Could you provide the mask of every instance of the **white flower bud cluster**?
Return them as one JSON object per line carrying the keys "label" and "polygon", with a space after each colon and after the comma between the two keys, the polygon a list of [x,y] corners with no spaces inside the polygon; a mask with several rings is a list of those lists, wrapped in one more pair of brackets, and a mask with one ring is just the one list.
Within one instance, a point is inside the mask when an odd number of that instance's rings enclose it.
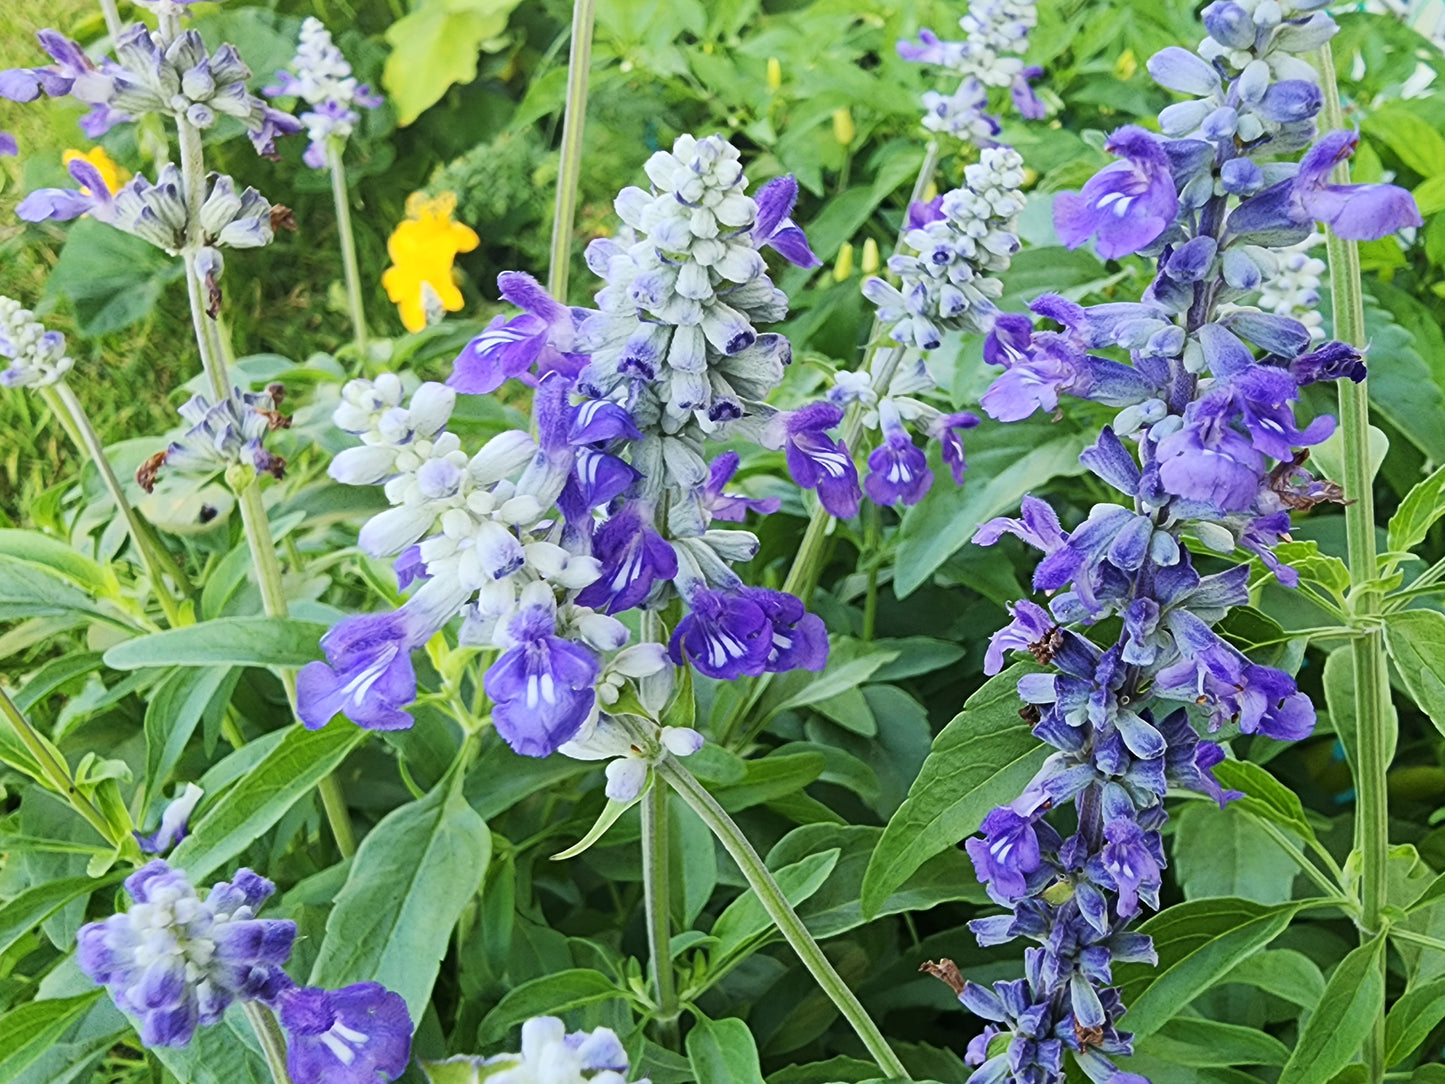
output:
{"label": "white flower bud cluster", "polygon": [[974,0],[958,23],[966,36],[957,59],[951,66],[965,76],[973,76],[987,86],[1007,87],[1022,70],[1023,63],[1019,56],[1027,49],[1029,34],[1037,24],[1038,16],[1034,0]]}
{"label": "white flower bud cluster", "polygon": [[401,381],[392,373],[375,379],[348,382],[332,419],[339,427],[360,437],[363,445],[338,453],[328,472],[343,485],[383,485],[391,508],[372,517],[360,530],[359,545],[374,557],[396,556],[415,544],[427,579],[436,582],[428,597],[449,599],[452,613],[477,596],[474,618],[491,622],[515,605],[518,592],[529,583],[541,580],[564,590],[580,589],[595,580],[600,570],[594,558],[574,556],[550,539],[561,528],[546,506],[511,480],[539,453],[536,443],[524,432],[511,429],[491,439],[475,455],[468,457],[458,437],[445,429],[455,404],[455,392],[439,383],[422,384],[403,407]]}
{"label": "white flower bud cluster", "polygon": [[0,374],[0,385],[12,387],[53,385],[62,379],[75,363],[65,352],[65,338],[61,333],[47,330],[44,325],[34,319],[35,314],[11,298],[0,296],[0,357],[8,360],[9,364]]}
{"label": "white flower bud cluster", "polygon": [[1234,18],[1209,20],[1211,31],[1201,42],[1197,51],[1208,62],[1221,61],[1229,75],[1240,73],[1252,64],[1265,64],[1275,79],[1302,79],[1318,83],[1318,73],[1302,56],[1321,47],[1337,32],[1337,26],[1325,10],[1329,0],[1233,0],[1233,6],[1243,12],[1243,17],[1231,11]]}
{"label": "white flower bud cluster", "polygon": [[995,276],[1007,269],[1020,244],[1015,232],[1018,214],[1025,203],[1020,189],[1024,179],[1022,158],[1009,146],[984,149],[981,160],[966,169],[965,187],[946,193],[941,202],[940,217],[906,233],[904,240],[918,255],[897,254],[888,261],[889,270],[900,278],[899,289],[876,277],[864,283],[864,295],[878,306],[880,320],[892,325],[888,335],[895,341],[924,351],[939,348],[945,330],[985,331],[996,309],[991,301],[1002,294],[1002,281]]}
{"label": "white flower bud cluster", "polygon": [[669,152],[657,152],[645,166],[654,191],[631,187],[619,194],[614,207],[628,228],[613,239],[599,239],[588,246],[588,266],[608,283],[595,297],[600,312],[583,322],[580,347],[593,355],[581,385],[596,398],[609,398],[618,387],[641,379],[661,408],[654,413],[664,431],[676,433],[695,419],[717,425],[743,416],[743,399],[761,398],[781,380],[785,356],[770,336],[760,337],[754,325],[779,321],[787,315],[787,299],[769,280],[753,231],[758,215],[757,203],[745,193],[746,183],[736,149],[719,135],[699,140],[684,134]]}

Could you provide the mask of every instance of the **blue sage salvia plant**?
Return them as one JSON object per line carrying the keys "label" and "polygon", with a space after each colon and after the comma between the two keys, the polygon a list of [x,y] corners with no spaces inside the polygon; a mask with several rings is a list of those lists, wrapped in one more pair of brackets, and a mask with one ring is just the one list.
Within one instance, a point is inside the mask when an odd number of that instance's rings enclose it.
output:
{"label": "blue sage salvia plant", "polygon": [[[1071,247],[1093,238],[1102,257],[1141,255],[1156,262],[1155,276],[1141,300],[1082,307],[1049,294],[1031,304],[1035,317],[999,316],[988,339],[985,358],[1005,370],[982,399],[985,410],[1003,421],[1054,408],[1065,394],[1121,409],[1080,460],[1126,499],[1094,506],[1084,523],[1067,532],[1047,503],[1026,497],[1020,517],[981,526],[974,541],[987,546],[1012,533],[1045,554],[1032,579],[1049,606],[1022,599],[991,643],[985,672],[999,673],[1009,650],[1026,651],[1042,669],[1019,678],[1018,690],[1036,735],[1055,749],[1018,799],[991,812],[967,848],[981,880],[1006,913],[971,924],[982,945],[1029,939],[1024,979],[987,988],[956,981],[964,1005],[989,1025],[969,1051],[976,1081],[1062,1081],[1064,1051],[1095,1081],[1138,1080],[1109,1061],[1132,1048],[1118,1021],[1125,1008],[1109,985],[1115,961],[1153,961],[1150,939],[1128,930],[1145,907],[1158,907],[1165,796],[1170,785],[1228,801],[1211,771],[1227,754],[1195,728],[1295,740],[1310,734],[1316,713],[1288,673],[1253,662],[1214,628],[1230,609],[1248,602],[1249,564],[1202,575],[1193,556],[1251,551],[1289,586],[1299,579],[1271,550],[1290,529],[1290,514],[1343,494],[1304,469],[1305,450],[1333,432],[1333,418],[1318,418],[1301,428],[1293,412],[1302,387],[1319,381],[1364,378],[1361,355],[1338,341],[1314,345],[1306,325],[1248,302],[1320,220],[1344,237],[1380,238],[1421,220],[1408,193],[1389,185],[1332,185],[1327,172],[1356,145],[1353,133],[1314,131],[1322,97],[1312,69],[1295,54],[1326,42],[1336,27],[1317,3],[1256,6],[1216,1],[1202,13],[1209,35],[1198,54],[1171,47],[1152,57],[1148,70],[1163,86],[1194,96],[1160,115],[1163,137],[1132,126],[1115,131],[1107,145],[1121,160],[1054,204],[1057,233]],[[1111,618],[1121,622],[1113,644],[1076,631]],[[1069,803],[1077,812],[1064,835],[1053,819]],[[1089,353],[1102,348],[1127,354],[1128,364]]]}
{"label": "blue sage salvia plant", "polygon": [[1032,82],[1043,76],[1043,68],[1025,65],[1021,57],[1027,51],[1029,34],[1039,20],[1034,0],[971,0],[966,13],[958,22],[965,35],[962,41],[941,40],[932,30],[922,29],[919,42],[902,41],[897,44],[898,54],[906,60],[937,66],[961,76],[960,87],[950,96],[931,90],[924,95],[925,114],[922,125],[930,131],[950,134],[965,141],[987,146],[999,131],[999,121],[989,113],[988,89],[1008,87],[1015,108],[1027,119],[1041,119],[1046,110],[1032,89]]}
{"label": "blue sage salvia plant", "polygon": [[927,401],[940,390],[927,364],[928,354],[942,346],[947,332],[982,334],[993,327],[1003,286],[1000,277],[1021,245],[1015,232],[1017,216],[1024,206],[1022,158],[1010,147],[990,147],[981,152],[980,160],[965,167],[965,185],[910,209],[903,245],[909,250],[890,257],[887,268],[900,280],[897,287],[876,276],[864,281],[863,295],[877,306],[878,324],[894,347],[875,365],[838,373],[826,401],[774,418],[770,424],[771,441],[786,448],[791,475],[800,486],[816,489],[824,510],[842,519],[857,513],[860,495],[858,473],[845,442],[825,432],[843,422],[845,408],[857,404],[865,427],[878,430],[881,438],[867,457],[868,472],[861,490],[878,505],[916,505],[931,488],[933,477],[923,448],[914,443],[912,432],[940,444],[943,460],[958,485],[967,471],[962,433],[980,423],[972,412],[949,412]]}
{"label": "blue sage salvia plant", "polygon": [[292,97],[304,101],[309,108],[299,117],[310,141],[302,160],[313,169],[327,169],[329,143],[343,147],[362,117],[358,108],[376,109],[383,100],[353,76],[351,66],[334,42],[330,32],[319,19],[310,16],[302,23],[297,51],[288,70],[277,71],[274,82],[262,90],[269,98]]}
{"label": "blue sage salvia plant", "polygon": [[118,1007],[140,1017],[142,1042],[151,1046],[187,1046],[198,1027],[216,1023],[232,1001],[240,999],[272,1000],[289,981],[282,968],[290,956],[297,927],[289,920],[255,918],[256,911],[275,890],[271,882],[247,869],[238,870],[232,881],[215,884],[203,900],[182,873],[158,858],[126,878],[126,889],[134,902],[130,910],[81,928],[77,958],[84,973],[107,987]]}
{"label": "blue sage salvia plant", "polygon": [[252,73],[229,43],[209,53],[197,31],[187,30],[170,37],[138,23],[126,29],[114,43],[115,58],[94,63],[77,43],[49,29],[38,33],[39,41],[55,62],[49,66],[0,72],[0,96],[19,101],[32,101],[42,93],[50,97],[70,96],[92,107],[82,127],[94,139],[117,124],[148,114],[167,115],[202,130],[212,128],[223,115],[235,118],[245,126],[258,153],[274,157],[276,137],[301,130],[300,122],[251,94],[245,83]]}
{"label": "blue sage salvia plant", "polygon": [[[507,273],[500,286],[524,315],[495,322],[458,357],[449,387],[424,383],[403,407],[401,383],[391,376],[348,384],[334,419],[363,442],[332,461],[331,476],[350,484],[383,484],[392,507],[363,526],[359,543],[369,554],[396,558],[399,582],[421,584],[399,611],[344,621],[322,640],[328,662],[311,664],[299,674],[300,712],[308,726],[323,726],[338,710],[361,725],[388,728],[411,725],[404,708],[417,693],[409,653],[461,611],[463,641],[498,650],[483,679],[497,730],[520,753],[541,757],[559,749],[591,760],[624,756],[637,741],[624,741],[605,715],[625,686],[641,684],[659,712],[672,688],[669,661],[721,678],[824,665],[828,641],[822,623],[789,594],[746,586],[730,565],[751,558],[759,546],[755,535],[711,526],[778,507],[725,492],[739,462],[735,453],[705,459],[706,441],[760,435],[774,413],[764,402],[791,357],[786,338],[755,329],[786,314],[786,301],[769,279],[759,251],[770,246],[804,265],[815,262],[800,229],[788,219],[797,188],[785,177],[749,198],[736,150],[720,137],[684,136],[646,165],[655,190],[625,189],[616,202],[629,232],[591,245],[588,263],[606,280],[595,313],[563,307],[527,275]],[[532,381],[534,437],[520,430],[501,433],[470,458],[445,426],[457,393],[489,392],[510,376]],[[625,647],[630,635],[614,614],[640,607],[656,613],[679,596],[687,606],[664,651],[656,642]],[[634,797],[647,772],[624,764],[609,769],[610,794]],[[681,756],[698,748],[694,731],[646,739]]]}
{"label": "blue sage salvia plant", "polygon": [[296,924],[290,920],[256,918],[257,912],[274,891],[273,883],[248,869],[239,869],[231,880],[217,883],[201,898],[183,873],[157,858],[129,876],[124,885],[133,902],[129,910],[81,927],[78,937],[78,963],[87,976],[106,987],[119,1008],[139,1019],[141,1041],[148,1046],[187,1047],[198,1028],[216,1024],[232,1002],[256,1002],[276,1012],[287,1037],[287,1068],[294,1084],[370,1084],[397,1079],[409,1064],[412,1027],[403,998],[375,983],[360,983],[337,990],[298,987],[284,971],[296,937]]}

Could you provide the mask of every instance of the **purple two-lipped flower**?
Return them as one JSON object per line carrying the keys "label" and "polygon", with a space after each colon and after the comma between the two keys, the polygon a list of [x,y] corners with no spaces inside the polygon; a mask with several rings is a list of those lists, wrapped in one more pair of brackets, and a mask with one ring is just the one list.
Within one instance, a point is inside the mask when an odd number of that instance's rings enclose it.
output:
{"label": "purple two-lipped flower", "polygon": [[490,394],[508,379],[519,378],[531,381],[555,370],[574,378],[586,364],[589,357],[576,351],[581,314],[554,300],[535,279],[523,272],[507,271],[497,276],[501,298],[524,311],[516,317],[496,316],[484,331],[468,343],[456,359],[448,385],[465,394]]}

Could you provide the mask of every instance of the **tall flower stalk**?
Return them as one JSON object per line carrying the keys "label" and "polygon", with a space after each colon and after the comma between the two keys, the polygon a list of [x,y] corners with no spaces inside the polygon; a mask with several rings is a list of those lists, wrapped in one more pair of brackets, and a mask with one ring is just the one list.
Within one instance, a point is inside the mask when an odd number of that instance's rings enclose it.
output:
{"label": "tall flower stalk", "polygon": [[[125,30],[115,44],[117,59],[97,69],[72,42],[48,30],[39,36],[60,69],[21,69],[7,73],[6,86],[34,97],[29,84],[55,97],[64,92],[89,103],[107,126],[150,113],[170,118],[176,127],[181,168],[162,167],[153,183],[139,176],[113,195],[94,166],[81,157],[68,166],[78,189],[45,189],[29,194],[16,211],[24,220],[69,220],[84,214],[146,240],[183,261],[196,342],[210,394],[193,398],[181,411],[191,428],[181,439],[143,465],[136,478],[148,489],[162,468],[211,476],[221,470],[236,495],[266,615],[284,619],[288,611],[280,567],[257,478],[284,472],[284,460],[263,448],[264,434],[290,424],[277,410],[283,390],[277,385],[255,394],[232,387],[220,315],[223,249],[257,247],[272,241],[274,207],[251,188],[239,193],[229,176],[206,176],[202,136],[224,113],[242,119],[259,154],[274,156],[276,137],[301,130],[299,121],[266,105],[245,87],[251,73],[232,45],[209,52],[198,32],[182,29],[183,0],[148,0],[160,19],[158,33],[139,23]],[[355,842],[338,783],[328,776],[319,789],[340,851],[353,854]],[[287,671],[281,677],[294,706],[295,678]]]}
{"label": "tall flower stalk", "polygon": [[[1370,442],[1368,380],[1338,382],[1345,493],[1356,497],[1345,509],[1347,563],[1351,578],[1354,634],[1351,645],[1354,709],[1357,731],[1358,764],[1352,765],[1357,799],[1356,844],[1361,856],[1361,938],[1365,941],[1379,933],[1386,899],[1389,839],[1387,769],[1396,738],[1383,631],[1380,593],[1365,586],[1378,579]],[[1335,337],[1363,353],[1367,346],[1358,244],[1330,229],[1327,242]],[[1328,130],[1345,126],[1331,49],[1328,42],[1321,47],[1317,61],[1323,92],[1323,121]],[[1371,1082],[1381,1081],[1385,1068],[1385,1023],[1383,1012],[1366,1039],[1365,1062]],[[1329,179],[1337,186],[1350,185],[1349,158],[1339,158]],[[1383,953],[1378,961],[1383,974],[1386,963]]]}
{"label": "tall flower stalk", "polygon": [[307,107],[300,117],[311,141],[302,159],[311,169],[326,169],[330,174],[340,245],[347,302],[360,364],[365,367],[369,354],[369,338],[343,156],[346,145],[362,118],[361,109],[377,109],[383,100],[353,76],[351,65],[333,41],[332,35],[320,20],[309,16],[301,26],[298,49],[288,69],[277,71],[275,80],[262,91],[270,98],[295,98]]}
{"label": "tall flower stalk", "polygon": [[[1223,0],[1202,11],[1207,36],[1196,53],[1170,46],[1148,61],[1155,82],[1186,97],[1160,113],[1161,136],[1130,125],[1113,132],[1105,146],[1119,160],[1054,203],[1055,230],[1068,247],[1093,240],[1101,258],[1142,255],[1156,266],[1142,299],[1084,307],[1051,294],[1032,301],[1033,316],[996,315],[985,343],[984,359],[1004,370],[980,399],[987,413],[1005,423],[1057,408],[1065,394],[1119,410],[1079,461],[1126,499],[1096,506],[1070,531],[1045,501],[1025,496],[1020,516],[984,523],[973,541],[988,546],[1010,533],[1043,553],[1031,582],[1048,606],[1022,598],[990,645],[984,673],[999,674],[1011,649],[1033,657],[1016,685],[1034,735],[1054,749],[1019,797],[992,810],[966,846],[981,881],[1005,913],[970,923],[983,947],[1025,939],[1024,978],[984,988],[937,966],[984,1028],[968,1049],[975,1082],[1064,1080],[1066,1055],[1096,1082],[1138,1080],[1110,1060],[1133,1052],[1124,1003],[1112,983],[1115,962],[1157,963],[1152,940],[1130,928],[1148,908],[1158,908],[1163,866],[1164,797],[1171,788],[1196,791],[1223,805],[1235,798],[1212,775],[1227,753],[1198,728],[1298,741],[1313,731],[1315,709],[1288,673],[1256,663],[1214,629],[1231,609],[1249,602],[1249,564],[1201,575],[1195,563],[1245,550],[1290,588],[1301,578],[1275,550],[1297,513],[1327,501],[1370,502],[1365,401],[1357,388],[1342,392],[1353,463],[1345,489],[1304,469],[1308,448],[1331,436],[1335,420],[1321,416],[1301,426],[1294,414],[1303,387],[1323,381],[1363,382],[1358,266],[1340,276],[1338,328],[1356,341],[1316,343],[1304,322],[1259,309],[1250,299],[1318,220],[1345,239],[1377,239],[1421,221],[1409,194],[1391,185],[1343,185],[1335,167],[1353,151],[1357,135],[1315,125],[1328,97],[1300,55],[1324,47],[1337,27],[1314,0],[1254,10]],[[1378,731],[1363,742],[1383,743],[1383,655],[1359,650],[1360,713]],[[1357,537],[1371,522],[1355,512],[1350,552],[1357,583],[1375,576],[1373,542]],[[1383,753],[1378,743],[1363,767],[1361,806],[1384,801]],[[1384,824],[1361,827],[1362,846],[1377,846],[1376,892],[1383,888]],[[1128,363],[1088,352],[1113,347]]]}
{"label": "tall flower stalk", "polygon": [[552,297],[566,304],[570,273],[571,248],[579,189],[583,141],[584,137],[596,7],[596,0],[574,0],[569,57],[567,90],[563,121],[561,153],[556,191],[547,288]]}

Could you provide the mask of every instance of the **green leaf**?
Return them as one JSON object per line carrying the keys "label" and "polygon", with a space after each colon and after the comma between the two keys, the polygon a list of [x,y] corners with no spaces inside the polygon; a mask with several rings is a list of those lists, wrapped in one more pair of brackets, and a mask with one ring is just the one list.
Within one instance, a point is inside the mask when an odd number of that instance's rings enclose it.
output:
{"label": "green leaf", "polygon": [[591,828],[576,844],[551,856],[553,861],[563,861],[581,854],[592,847],[625,812],[642,799],[641,793],[627,802],[609,798],[606,804]]}
{"label": "green leaf", "polygon": [[9,621],[23,618],[72,616],[89,618],[100,617],[117,624],[113,614],[101,609],[92,597],[74,585],[70,580],[51,570],[16,558],[0,556],[0,621]]}
{"label": "green leaf", "polygon": [[764,1084],[756,1045],[746,1024],[736,1017],[713,1021],[701,1018],[687,1035],[686,1048],[697,1084]]}
{"label": "green leaf", "polygon": [[1445,735],[1445,614],[1432,610],[1415,609],[1389,614],[1386,618],[1385,635],[1387,649],[1410,695],[1441,733]]}
{"label": "green leaf", "polygon": [[1126,1027],[1140,1038],[1154,1033],[1206,989],[1222,979],[1242,961],[1278,936],[1303,904],[1298,902],[1266,905],[1243,899],[1220,897],[1179,903],[1153,916],[1138,929],[1153,938],[1159,965],[1129,964],[1119,965],[1114,976],[1128,1010]]}
{"label": "green leaf", "polygon": [[[839,860],[823,886],[796,909],[816,939],[830,938],[865,924],[860,898],[863,877],[883,829],[865,825],[838,826],[829,824],[802,825],[790,832],[767,853],[768,868],[782,868],[808,855],[833,847],[842,849]],[[962,900],[982,904],[987,898],[965,853],[952,847],[928,860],[882,903],[878,915],[927,910],[941,903]]]}
{"label": "green leaf", "polygon": [[[719,916],[710,933],[719,940],[713,956],[718,961],[754,951],[763,944],[773,930],[773,922],[755,892],[750,889],[730,904]],[[836,865],[841,851],[835,847],[796,862],[776,871],[774,877],[787,900],[795,908],[819,890]]]}
{"label": "green leaf", "polygon": [[501,1041],[512,1028],[533,1017],[559,1014],[588,1005],[616,999],[630,999],[630,995],[616,986],[606,975],[591,969],[570,969],[537,978],[512,988],[482,1021],[478,1033],[478,1041],[487,1046]]}
{"label": "green leaf", "polygon": [[1214,776],[1224,788],[1243,792],[1244,797],[1233,802],[1230,807],[1243,810],[1283,827],[1305,839],[1315,839],[1315,834],[1305,816],[1301,802],[1297,795],[1275,779],[1264,767],[1249,761],[1225,760],[1215,766]]}
{"label": "green leaf", "polygon": [[85,877],[68,878],[41,882],[6,901],[0,908],[0,955],[7,951],[28,932],[59,911],[73,900],[85,897],[93,892],[119,882],[123,878],[120,873],[100,879]]}
{"label": "green leaf", "polygon": [[46,298],[67,297],[73,306],[80,334],[89,338],[127,327],[150,315],[166,286],[184,275],[182,262],[166,255],[150,243],[87,217],[71,225],[65,246],[46,283]]}
{"label": "green leaf", "polygon": [[1322,995],[1325,987],[1325,979],[1318,965],[1302,953],[1292,949],[1272,949],[1256,953],[1243,959],[1221,979],[1221,983],[1240,983],[1252,986],[1312,1011]]}
{"label": "green leaf", "polygon": [[1331,975],[1319,1004],[1302,1028],[1294,1050],[1281,1073],[1278,1084],[1325,1084],[1352,1060],[1384,1009],[1384,978],[1381,962],[1386,942],[1384,936],[1378,935],[1348,954]]}
{"label": "green leaf", "polygon": [[98,989],[76,997],[26,1002],[0,1017],[0,1081],[14,1081],[23,1070],[41,1057],[67,1030],[90,1010],[103,994]]}
{"label": "green leaf", "polygon": [[172,629],[125,641],[109,649],[103,658],[107,667],[119,670],[166,666],[242,666],[298,668],[323,656],[318,641],[328,631],[325,625],[291,619],[263,617],[216,618],[193,626]]}
{"label": "green leaf", "polygon": [[799,793],[806,786],[820,777],[827,765],[826,758],[817,752],[775,754],[745,762],[746,775],[741,782],[720,785],[710,789],[720,804],[730,813]]}
{"label": "green leaf", "polygon": [[818,703],[857,688],[867,680],[881,667],[897,658],[900,653],[896,650],[872,650],[859,656],[829,667],[820,675],[806,674],[797,691],[793,692],[770,710],[769,715],[777,712]]}
{"label": "green leaf", "polygon": [[1425,479],[1413,486],[1389,521],[1388,530],[1387,551],[1394,553],[1402,553],[1412,550],[1426,538],[1429,530],[1445,513],[1445,467],[1441,467]]}
{"label": "green leaf", "polygon": [[1385,1064],[1392,1067],[1403,1061],[1421,1045],[1445,1016],[1445,978],[1437,980],[1407,991],[1390,1009],[1386,1019]]}
{"label": "green leaf", "polygon": [[1291,1053],[1284,1044],[1272,1036],[1255,1028],[1204,1019],[1174,1019],[1137,1045],[1137,1053],[1164,1060],[1175,1065],[1201,1068],[1249,1065],[1282,1066]]}
{"label": "green leaf", "polygon": [[117,587],[114,575],[108,569],[73,549],[62,541],[34,531],[5,529],[0,531],[0,555],[49,570],[67,579],[90,594],[101,596],[114,593]]}
{"label": "green leaf", "polygon": [[896,559],[894,589],[897,598],[904,598],[925,583],[948,558],[969,542],[979,524],[1016,507],[1021,496],[1055,477],[1077,475],[1084,470],[1079,461],[1080,438],[1069,433],[1022,449],[1015,443],[970,452],[971,475],[967,487],[935,486],[923,502],[906,511],[899,533],[901,541]]}
{"label": "green leaf", "polygon": [[1337,557],[1322,553],[1317,542],[1311,540],[1282,543],[1275,548],[1279,561],[1296,569],[1303,580],[1317,584],[1338,597],[1343,597],[1350,587],[1350,577],[1346,565]]}
{"label": "green leaf", "polygon": [[1298,868],[1277,842],[1263,832],[1254,820],[1235,803],[1221,810],[1212,803],[1190,803],[1178,816],[1172,850],[1175,871],[1187,900],[1226,894],[1270,904],[1288,901]]}
{"label": "green leaf", "polygon": [[149,795],[154,799],[179,761],[202,716],[223,691],[229,696],[232,669],[227,667],[178,668],[153,692],[146,710],[144,725],[146,741],[146,779]]}
{"label": "green leaf", "polygon": [[409,125],[456,83],[469,83],[476,77],[479,52],[497,52],[511,12],[521,0],[426,0],[390,26],[384,36],[393,49],[384,66],[382,82],[397,110],[399,126]]}
{"label": "green leaf", "polygon": [[422,1019],[455,923],[480,887],[491,853],[491,835],[485,823],[463,799],[459,773],[439,783],[425,798],[393,810],[364,838],[351,864],[349,875],[326,921],[326,932],[309,982],[328,988],[375,980],[405,998],[413,1020]]}
{"label": "green leaf", "polygon": [[1406,909],[1410,912],[1415,911],[1445,898],[1445,873],[1435,878],[1420,896]]}
{"label": "green leaf", "polygon": [[196,883],[236,856],[279,821],[296,802],[309,795],[316,785],[365,739],[368,732],[351,724],[332,724],[313,732],[296,723],[285,730],[281,739],[242,779],[207,810],[170,857],[171,864],[185,869]]}
{"label": "green leaf", "polygon": [[1445,173],[1445,142],[1436,125],[1414,112],[1406,105],[1392,103],[1370,113],[1364,118],[1363,129],[1367,135],[1384,143],[1411,169],[1427,179]]}
{"label": "green leaf", "polygon": [[1019,714],[1017,679],[1038,669],[1021,662],[991,679],[969,698],[962,711],[938,735],[906,800],[888,823],[863,881],[862,904],[865,915],[876,915],[885,899],[928,859],[974,833],[990,810],[1017,795],[1049,753]]}
{"label": "green leaf", "polygon": [[153,1052],[165,1067],[183,1084],[273,1084],[271,1075],[250,1025],[239,1006],[232,1005],[218,1024],[199,1028],[186,1048],[162,1047],[154,1048]]}

